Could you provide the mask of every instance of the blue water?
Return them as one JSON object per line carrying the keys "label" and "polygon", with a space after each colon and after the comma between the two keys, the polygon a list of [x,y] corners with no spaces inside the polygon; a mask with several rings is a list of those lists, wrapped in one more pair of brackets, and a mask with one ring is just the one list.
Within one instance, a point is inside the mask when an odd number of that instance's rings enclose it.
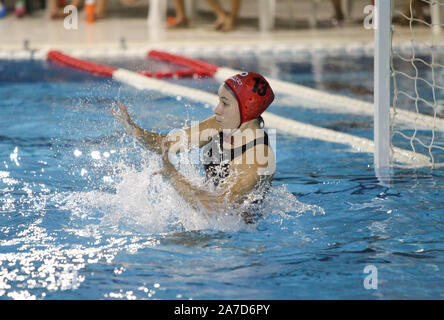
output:
{"label": "blue water", "polygon": [[[0,62],[0,299],[343,299],[444,298],[444,212],[443,171],[427,169],[394,169],[391,186],[381,185],[372,168],[373,155],[355,152],[343,145],[301,138],[278,131],[276,148],[277,168],[271,191],[263,208],[264,218],[256,226],[246,226],[230,216],[208,221],[190,208],[159,175],[151,174],[161,166],[159,158],[145,150],[128,137],[108,111],[118,98],[126,104],[135,121],[142,127],[166,133],[170,130],[207,117],[213,113],[211,107],[179,97],[165,97],[156,92],[139,91],[111,80],[45,62]],[[310,61],[295,62],[283,55],[274,66],[257,64],[244,57],[232,58],[229,62],[217,57],[214,62],[236,68],[251,68],[269,75],[277,74],[283,79],[371,101],[372,69],[366,58],[332,59],[323,62],[329,66],[322,75],[315,75]],[[278,97],[270,111],[296,119],[370,138],[372,134],[372,122],[368,117],[324,112],[302,107],[290,109],[287,104],[299,105],[297,99]],[[218,89],[213,79],[187,80],[174,81],[212,92]],[[378,289],[366,289],[364,268],[370,265],[377,267]],[[180,169],[192,179],[200,175],[198,167],[186,166]],[[357,90],[346,89],[352,76],[362,79]],[[119,65],[138,68],[138,61],[120,61]]]}

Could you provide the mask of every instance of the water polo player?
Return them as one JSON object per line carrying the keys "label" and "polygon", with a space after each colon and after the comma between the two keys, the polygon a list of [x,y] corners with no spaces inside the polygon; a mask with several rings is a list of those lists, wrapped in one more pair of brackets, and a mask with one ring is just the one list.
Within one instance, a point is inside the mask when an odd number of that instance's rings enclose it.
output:
{"label": "water polo player", "polygon": [[[245,72],[234,76],[226,80],[218,90],[219,102],[214,111],[215,115],[191,127],[166,135],[152,132],[139,128],[131,119],[125,106],[118,104],[120,112],[110,111],[123,125],[128,133],[132,135],[143,145],[148,149],[162,155],[163,168],[159,172],[170,181],[179,194],[196,209],[204,209],[208,212],[225,212],[237,205],[260,202],[269,186],[275,169],[275,156],[269,144],[268,134],[263,130],[263,122],[261,115],[272,102],[274,98],[274,93],[265,78],[259,74],[251,72]],[[198,187],[190,183],[174,166],[170,161],[168,156],[184,150],[197,149],[203,147],[202,160],[206,176],[206,186]],[[242,207],[242,214],[245,222],[251,222],[252,212]]]}

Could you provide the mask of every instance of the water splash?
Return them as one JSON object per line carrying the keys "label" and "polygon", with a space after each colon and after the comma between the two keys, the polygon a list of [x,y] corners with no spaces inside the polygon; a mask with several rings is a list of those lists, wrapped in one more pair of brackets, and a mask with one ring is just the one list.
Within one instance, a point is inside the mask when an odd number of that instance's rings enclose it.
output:
{"label": "water splash", "polygon": [[[85,219],[92,216],[100,216],[100,222],[103,227],[121,231],[148,234],[211,229],[221,231],[235,231],[248,228],[238,213],[246,209],[251,209],[251,206],[242,206],[236,210],[228,209],[215,217],[195,210],[178,194],[169,182],[160,175],[152,174],[160,169],[160,162],[158,156],[150,154],[141,167],[136,168],[121,161],[117,163],[113,176],[107,176],[105,181],[112,185],[110,190],[109,186],[103,189],[67,194],[64,200],[64,208],[79,218]],[[271,187],[263,203],[254,209],[260,211],[263,215],[276,214],[286,218],[293,218],[301,215],[305,212],[324,214],[323,208],[305,204],[297,200],[285,186]],[[203,178],[195,166],[188,165],[185,158],[180,158],[179,171],[193,184],[199,187],[203,187]]]}
{"label": "water splash", "polygon": [[[229,210],[216,217],[210,217],[191,208],[162,176],[152,174],[160,169],[160,158],[143,150],[140,161],[130,161],[129,151],[134,152],[133,146],[101,153],[94,144],[90,149],[74,149],[66,154],[73,158],[75,164],[66,166],[67,177],[77,174],[80,179],[86,179],[88,183],[87,189],[83,191],[64,191],[55,185],[46,186],[42,184],[26,182],[21,178],[16,178],[8,171],[0,171],[0,181],[4,195],[0,202],[0,210],[8,216],[24,223],[6,226],[1,229],[0,247],[4,250],[0,254],[0,297],[14,299],[44,299],[70,293],[85,285],[85,279],[92,275],[86,271],[101,263],[112,264],[116,256],[122,252],[135,253],[139,250],[158,246],[160,242],[176,241],[182,245],[188,242],[205,242],[201,237],[214,238],[212,231],[235,232],[242,230],[257,232],[256,225],[246,225],[238,214]],[[297,200],[285,186],[275,186],[270,188],[269,192],[260,208],[265,218],[271,214],[285,221],[294,220],[306,212],[323,213],[322,208],[305,204]],[[188,155],[181,155],[176,158],[180,172],[193,184],[201,187],[204,180],[197,167],[186,161]],[[113,298],[114,294],[110,292],[104,298]],[[154,290],[147,293],[150,299],[154,294]],[[132,294],[123,297],[133,298]]]}

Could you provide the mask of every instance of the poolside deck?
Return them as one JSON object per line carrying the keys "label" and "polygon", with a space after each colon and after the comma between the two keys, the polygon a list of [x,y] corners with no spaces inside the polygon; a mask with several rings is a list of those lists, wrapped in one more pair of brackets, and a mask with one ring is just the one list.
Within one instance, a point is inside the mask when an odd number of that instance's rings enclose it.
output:
{"label": "poolside deck", "polygon": [[[318,9],[317,15],[320,22],[317,28],[311,28],[307,21],[311,15],[312,9],[309,1],[297,1],[290,7],[287,1],[277,1],[276,28],[269,32],[260,32],[257,19],[258,10],[253,0],[244,0],[242,6],[238,28],[234,31],[225,33],[212,30],[213,16],[207,7],[200,5],[190,27],[185,29],[167,30],[163,33],[153,32],[147,26],[147,6],[140,5],[132,8],[121,8],[114,6],[109,12],[109,17],[88,25],[84,20],[83,10],[79,14],[78,30],[68,30],[64,28],[63,20],[52,20],[48,18],[48,13],[42,10],[22,19],[17,19],[11,14],[0,20],[0,49],[23,49],[25,40],[30,48],[50,47],[59,49],[68,48],[80,48],[97,47],[106,48],[121,47],[122,41],[129,47],[146,46],[164,48],[170,46],[184,46],[197,45],[222,46],[226,44],[238,45],[264,43],[268,44],[283,43],[320,44],[324,45],[354,43],[373,43],[373,30],[365,29],[362,22],[364,16],[363,9],[370,1],[356,0],[351,13],[343,27],[328,26],[329,18],[334,14],[329,0],[322,2]],[[415,37],[423,39],[430,37],[430,33],[425,27],[416,32]],[[404,40],[409,40],[410,31],[406,27],[401,29]],[[436,36],[440,41],[444,39],[444,32]]]}

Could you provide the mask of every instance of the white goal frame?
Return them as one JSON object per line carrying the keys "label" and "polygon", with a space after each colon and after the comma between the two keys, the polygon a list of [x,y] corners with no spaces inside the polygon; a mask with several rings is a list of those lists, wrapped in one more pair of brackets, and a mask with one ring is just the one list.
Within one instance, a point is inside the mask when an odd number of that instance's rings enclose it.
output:
{"label": "white goal frame", "polygon": [[[391,117],[390,119],[392,105],[391,96],[391,79],[393,70],[391,70],[392,41],[392,16],[394,12],[394,5],[395,0],[375,0],[374,15],[374,149],[374,167],[377,172],[385,172],[392,167],[391,158],[392,146]],[[430,6],[431,20],[431,24],[426,24],[430,27],[432,34],[438,34],[442,32],[441,27],[443,18],[444,4],[433,0],[428,0]],[[417,117],[421,116],[417,113]]]}
{"label": "white goal frame", "polygon": [[391,41],[391,0],[376,0],[374,15],[375,33],[374,37],[375,41],[374,62],[374,144],[375,148],[374,153],[374,164],[375,170],[387,170],[390,166],[390,146],[391,142],[390,127],[390,108],[391,104],[390,97],[391,92],[390,87],[391,71],[390,73]]}

